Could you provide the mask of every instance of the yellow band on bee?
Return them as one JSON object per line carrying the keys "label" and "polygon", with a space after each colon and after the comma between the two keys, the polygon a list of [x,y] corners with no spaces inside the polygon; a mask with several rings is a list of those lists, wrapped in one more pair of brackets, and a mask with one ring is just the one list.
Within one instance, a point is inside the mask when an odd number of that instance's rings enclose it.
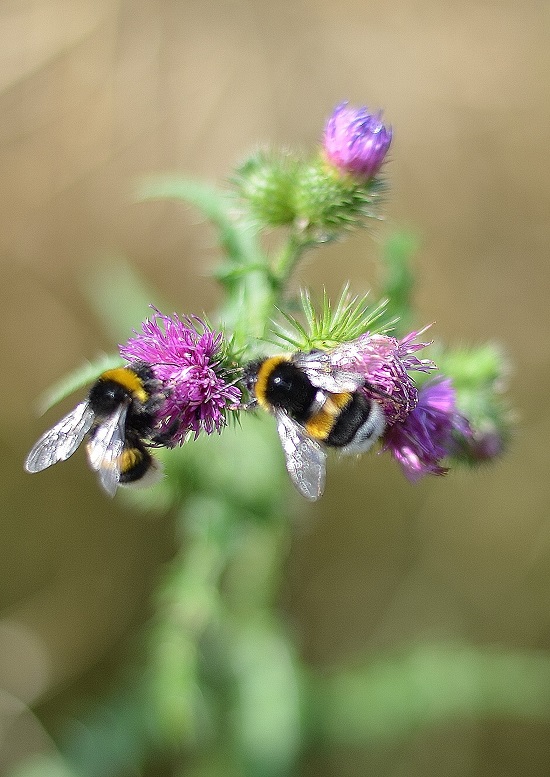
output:
{"label": "yellow band on bee", "polygon": [[341,410],[347,406],[351,399],[351,394],[346,392],[345,393],[331,394],[326,400],[321,410],[316,413],[306,422],[305,427],[308,434],[313,438],[320,441],[326,440],[330,434],[339,415]]}
{"label": "yellow band on bee", "polygon": [[105,371],[99,378],[103,381],[110,380],[121,385],[139,401],[144,402],[148,401],[149,395],[144,388],[142,380],[131,368],[121,367]]}

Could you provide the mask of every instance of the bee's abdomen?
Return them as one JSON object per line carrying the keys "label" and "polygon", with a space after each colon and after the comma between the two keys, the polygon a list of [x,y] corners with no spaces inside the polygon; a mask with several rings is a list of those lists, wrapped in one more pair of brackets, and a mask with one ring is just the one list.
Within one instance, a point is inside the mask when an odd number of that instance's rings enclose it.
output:
{"label": "bee's abdomen", "polygon": [[137,444],[131,447],[126,447],[121,454],[119,462],[120,472],[120,484],[126,484],[136,482],[145,476],[149,470],[152,464],[152,456],[144,446]]}
{"label": "bee's abdomen", "polygon": [[348,395],[350,399],[335,420],[325,441],[327,445],[341,448],[350,444],[354,439],[359,429],[368,419],[371,412],[371,401],[362,394],[358,392]]}
{"label": "bee's abdomen", "polygon": [[321,409],[310,415],[304,425],[306,430],[310,436],[317,440],[330,445],[338,445],[341,443],[333,443],[329,441],[340,418],[347,413],[348,407],[353,403],[353,395],[347,392],[338,394],[326,393]]}

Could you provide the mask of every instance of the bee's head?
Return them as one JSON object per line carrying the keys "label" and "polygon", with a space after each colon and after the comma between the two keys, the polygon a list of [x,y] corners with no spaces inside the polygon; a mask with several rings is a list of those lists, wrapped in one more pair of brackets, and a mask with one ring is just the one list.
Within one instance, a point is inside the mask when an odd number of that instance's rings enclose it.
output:
{"label": "bee's head", "polygon": [[243,367],[243,384],[249,393],[253,393],[258,376],[259,369],[265,360],[263,357],[248,363]]}
{"label": "bee's head", "polygon": [[260,358],[244,365],[242,375],[242,384],[248,394],[248,399],[243,404],[244,409],[254,409],[258,403],[255,390],[258,378],[258,374],[261,367],[265,360],[265,358]]}

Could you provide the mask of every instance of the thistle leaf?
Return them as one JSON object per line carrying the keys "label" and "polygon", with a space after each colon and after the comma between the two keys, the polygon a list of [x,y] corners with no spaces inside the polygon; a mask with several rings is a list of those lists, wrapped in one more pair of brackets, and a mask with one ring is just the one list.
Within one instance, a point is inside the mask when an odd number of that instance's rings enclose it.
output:
{"label": "thistle leaf", "polygon": [[[347,285],[345,286],[334,309],[324,289],[320,310],[316,310],[306,289],[301,292],[301,300],[305,326],[296,318],[287,312],[280,310],[282,316],[290,327],[290,331],[276,323],[273,332],[276,339],[271,341],[279,345],[283,343],[292,345],[299,350],[310,350],[316,348],[327,349],[355,339],[366,332],[386,332],[390,323],[385,315],[388,300],[383,300],[373,307],[367,303],[368,294],[361,297],[350,295]],[[383,317],[385,324],[381,326],[380,321]]]}
{"label": "thistle leaf", "polygon": [[83,287],[88,303],[101,323],[109,338],[119,342],[125,340],[134,329],[139,327],[141,323],[150,313],[151,304],[160,309],[170,307],[159,296],[158,292],[136,270],[130,263],[120,256],[107,253],[98,257],[88,270],[83,280]]}
{"label": "thistle leaf", "polygon": [[229,193],[214,186],[180,176],[161,176],[142,180],[136,187],[136,201],[163,200],[177,200],[190,203],[200,210],[218,229],[220,243],[229,260],[237,264],[266,264],[256,238],[256,230],[251,218],[246,220],[240,212],[238,221],[234,217],[235,203]]}
{"label": "thistle leaf", "polygon": [[403,232],[397,232],[389,237],[382,253],[383,273],[381,287],[382,294],[389,299],[387,314],[399,320],[399,332],[404,333],[410,329],[413,321],[412,302],[412,295],[414,287],[414,277],[412,269],[412,258],[418,249],[418,240],[414,235]]}

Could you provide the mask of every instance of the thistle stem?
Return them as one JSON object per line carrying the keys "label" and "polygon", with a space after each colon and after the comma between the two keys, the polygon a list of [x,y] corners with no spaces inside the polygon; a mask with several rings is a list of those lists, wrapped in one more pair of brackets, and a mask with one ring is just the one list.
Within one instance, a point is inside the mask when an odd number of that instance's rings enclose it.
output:
{"label": "thistle stem", "polygon": [[225,305],[220,312],[220,318],[226,327],[233,332],[236,348],[245,348],[252,340],[265,338],[274,311],[280,304],[281,297],[288,281],[307,244],[303,236],[293,231],[278,255],[274,260],[271,267],[267,263],[263,265],[243,265],[240,273],[234,280],[234,284]]}
{"label": "thistle stem", "polygon": [[276,282],[279,286],[279,290],[282,290],[289,278],[308,243],[303,234],[294,229],[290,234],[288,239],[273,263],[273,275]]}

